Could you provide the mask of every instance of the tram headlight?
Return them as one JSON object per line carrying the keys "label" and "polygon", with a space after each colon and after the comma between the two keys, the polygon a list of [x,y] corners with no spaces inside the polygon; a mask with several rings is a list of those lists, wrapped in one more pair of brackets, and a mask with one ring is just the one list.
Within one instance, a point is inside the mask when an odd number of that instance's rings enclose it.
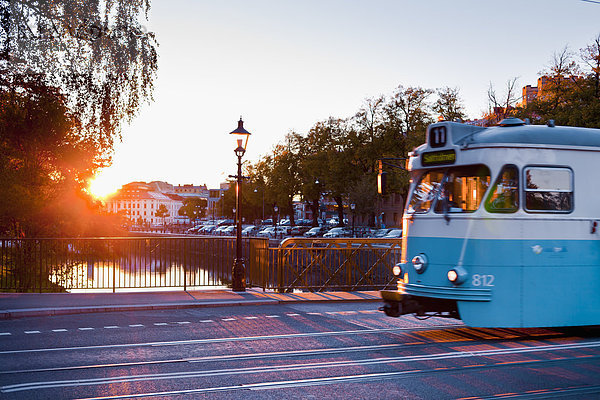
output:
{"label": "tram headlight", "polygon": [[403,264],[402,263],[398,263],[396,264],[395,264],[392,270],[394,276],[399,277],[402,275],[402,268]]}
{"label": "tram headlight", "polygon": [[417,273],[422,274],[425,270],[427,268],[428,262],[426,255],[422,253],[418,255],[414,257],[413,256],[412,263],[414,268]]}
{"label": "tram headlight", "polygon": [[466,270],[461,266],[458,266],[448,271],[447,276],[448,280],[455,285],[459,285],[465,282],[468,274]]}

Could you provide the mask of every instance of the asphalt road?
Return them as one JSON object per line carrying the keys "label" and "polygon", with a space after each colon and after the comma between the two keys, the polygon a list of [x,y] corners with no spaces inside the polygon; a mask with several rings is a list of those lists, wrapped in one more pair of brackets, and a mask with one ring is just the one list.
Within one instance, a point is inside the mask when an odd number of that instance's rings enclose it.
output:
{"label": "asphalt road", "polygon": [[413,317],[391,318],[376,310],[378,303],[302,303],[271,306],[254,306],[91,314],[28,318],[0,321],[0,398],[5,399],[147,398],[271,399],[431,399],[518,398],[526,399],[571,398],[575,399],[600,398],[600,328],[571,331],[548,329],[470,329],[456,321],[432,318],[422,322]]}

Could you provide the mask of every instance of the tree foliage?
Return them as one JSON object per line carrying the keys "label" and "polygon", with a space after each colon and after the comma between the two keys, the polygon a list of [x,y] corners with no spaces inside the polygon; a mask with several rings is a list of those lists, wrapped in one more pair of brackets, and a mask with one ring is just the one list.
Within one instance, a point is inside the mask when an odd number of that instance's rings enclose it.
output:
{"label": "tree foliage", "polygon": [[541,72],[543,86],[539,88],[537,97],[531,102],[516,111],[515,115],[524,118],[528,118],[534,123],[545,123],[552,119],[559,125],[563,125],[600,128],[600,90],[599,86],[600,74],[600,34],[593,39],[591,44],[580,50],[579,58],[565,46],[560,52],[555,53],[549,66]]}
{"label": "tree foliage", "polygon": [[202,198],[193,197],[191,198],[185,198],[183,201],[183,205],[178,211],[179,216],[186,216],[192,221],[196,220],[203,217],[205,213],[207,206],[207,200]]}
{"label": "tree foliage", "polygon": [[132,119],[143,101],[151,99],[153,83],[157,68],[156,42],[153,34],[144,32],[139,20],[150,9],[148,0],[85,1],[0,0],[0,188],[0,233],[23,236],[69,236],[111,234],[105,229],[119,223],[117,217],[109,224],[98,206],[85,191],[86,183],[99,167],[108,165],[115,138],[119,138],[122,121]]}
{"label": "tree foliage", "polygon": [[157,43],[153,33],[146,32],[140,22],[147,14],[150,8],[150,0],[126,0],[114,1],[102,0],[80,1],[60,0],[56,1],[36,0],[0,0],[0,77],[5,85],[10,85],[18,90],[23,76],[37,75],[47,86],[59,89],[70,112],[80,121],[82,133],[95,140],[102,150],[111,150],[115,139],[119,137],[122,120],[131,120],[143,102],[152,97],[153,83],[157,69]]}

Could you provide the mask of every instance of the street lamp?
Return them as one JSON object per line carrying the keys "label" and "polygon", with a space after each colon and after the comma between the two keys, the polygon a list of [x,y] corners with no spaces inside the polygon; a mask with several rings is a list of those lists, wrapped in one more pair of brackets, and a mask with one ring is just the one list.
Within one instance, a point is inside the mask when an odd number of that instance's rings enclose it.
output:
{"label": "street lamp", "polygon": [[[261,225],[264,221],[264,187],[262,190],[262,216]],[[257,193],[258,191],[258,189],[254,189],[254,193]]]}
{"label": "street lamp", "polygon": [[356,207],[355,203],[351,203],[350,206],[352,214],[352,236],[355,237],[355,207]]}
{"label": "street lamp", "polygon": [[242,253],[242,244],[241,233],[242,229],[241,220],[241,188],[243,176],[242,175],[242,158],[245,153],[248,140],[250,133],[244,129],[242,117],[240,117],[237,129],[229,133],[235,137],[237,146],[234,152],[238,159],[237,166],[236,185],[236,201],[235,214],[237,226],[236,233],[236,256],[232,270],[232,291],[245,291],[246,275],[246,270]]}

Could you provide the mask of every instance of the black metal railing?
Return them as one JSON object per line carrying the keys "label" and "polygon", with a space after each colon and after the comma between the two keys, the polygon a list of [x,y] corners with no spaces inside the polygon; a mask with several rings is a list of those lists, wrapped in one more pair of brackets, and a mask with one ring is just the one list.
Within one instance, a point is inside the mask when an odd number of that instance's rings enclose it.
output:
{"label": "black metal railing", "polygon": [[[75,289],[110,289],[147,288],[225,286],[231,282],[231,271],[235,254],[235,237],[136,237],[132,238],[39,239],[0,239],[0,289],[7,291],[28,292],[69,291]],[[259,238],[243,238],[243,250],[248,266],[247,280],[249,285],[261,286],[261,259],[265,258],[268,240]]]}
{"label": "black metal railing", "polygon": [[[235,254],[235,237],[164,236],[154,237],[52,239],[0,239],[0,290],[22,292],[71,291],[77,289],[111,290],[141,288],[188,288],[212,286],[229,286]],[[243,251],[246,267],[247,286],[286,292],[298,289],[308,291],[343,290],[376,290],[395,287],[395,279],[392,272],[393,265],[400,261],[401,249],[400,240],[366,239],[311,239],[287,238],[277,247],[269,248],[269,240],[261,238],[243,238]]]}
{"label": "black metal railing", "polygon": [[289,238],[284,240],[278,248],[270,249],[268,269],[265,273],[267,282],[266,289],[274,289],[281,292],[288,292],[296,289],[312,291],[341,290],[345,291],[364,290],[378,290],[396,287],[396,279],[392,272],[393,266],[401,260],[401,241],[396,239],[348,238],[324,239]]}

